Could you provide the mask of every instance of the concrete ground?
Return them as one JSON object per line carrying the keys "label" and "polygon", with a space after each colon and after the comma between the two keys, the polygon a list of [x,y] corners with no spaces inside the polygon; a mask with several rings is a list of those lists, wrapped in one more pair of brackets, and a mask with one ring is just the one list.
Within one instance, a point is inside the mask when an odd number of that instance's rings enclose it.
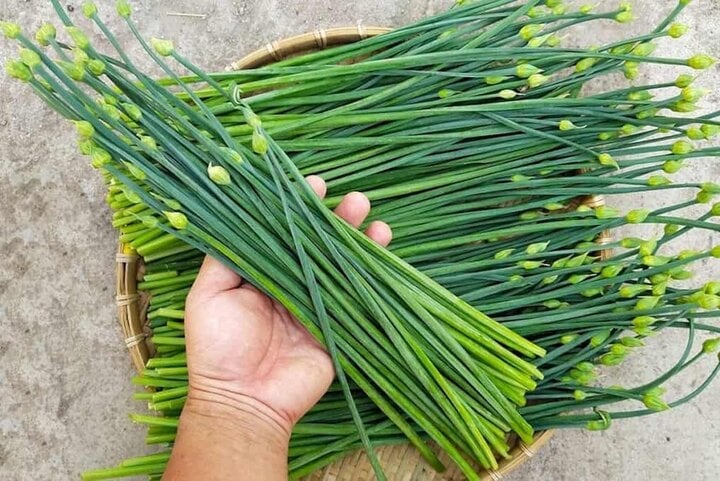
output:
{"label": "concrete ground", "polygon": [[[113,294],[116,233],[110,228],[100,178],[77,154],[71,129],[22,86],[0,74],[0,342],[0,480],[74,480],[82,470],[110,464],[143,451],[143,429],[130,424],[126,413],[143,407],[129,398],[135,389],[128,382],[133,373],[116,323]],[[720,381],[690,405],[648,418],[615,423],[611,431],[600,433],[576,431],[560,432],[542,452],[508,479],[625,481],[651,479],[694,481],[717,479],[720,468]],[[395,26],[437,11],[450,2],[433,0],[293,1],[285,0],[135,1],[137,18],[145,34],[173,38],[186,55],[209,69],[217,69],[266,42],[321,27],[355,24]],[[684,57],[698,49],[720,58],[720,1],[695,1],[681,19],[693,28],[683,40],[660,42],[662,53]],[[680,337],[661,338],[621,369],[607,373],[628,385],[656,372],[679,352]],[[56,18],[45,0],[0,0],[0,19],[13,19],[34,30],[42,21]],[[675,4],[675,0],[636,0],[637,23],[622,28],[644,32]],[[618,34],[620,27],[608,22],[601,28],[578,32],[572,40],[588,45]],[[690,179],[717,180],[720,176],[720,166],[701,161],[684,175]],[[716,108],[720,103],[720,81],[717,68],[702,77],[702,85],[713,90],[705,105]],[[683,378],[676,387],[685,390],[698,384],[711,365],[709,361]],[[661,68],[646,71],[646,80],[672,79],[677,74]],[[691,244],[703,249],[720,239],[697,235]],[[14,47],[0,40],[0,59],[14,55]],[[622,206],[659,201],[649,198],[616,200]],[[718,265],[706,265],[702,276],[720,278]],[[69,10],[80,8],[81,0],[62,0]],[[171,17],[172,12],[199,13],[203,17]],[[131,45],[128,34],[121,34],[122,44]],[[106,12],[111,1],[98,1]]]}

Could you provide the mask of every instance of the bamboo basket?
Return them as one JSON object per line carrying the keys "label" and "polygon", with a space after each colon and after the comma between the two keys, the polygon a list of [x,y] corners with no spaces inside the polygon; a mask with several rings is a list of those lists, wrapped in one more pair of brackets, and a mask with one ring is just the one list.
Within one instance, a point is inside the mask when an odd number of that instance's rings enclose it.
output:
{"label": "bamboo basket", "polygon": [[[116,259],[116,298],[120,323],[125,337],[125,343],[134,366],[138,372],[143,370],[147,361],[155,352],[149,340],[150,332],[146,317],[148,302],[147,296],[136,288],[142,276],[142,259],[130,247],[120,244]],[[347,27],[319,30],[270,43],[227,67],[228,71],[267,65],[284,58],[333,46],[355,42],[365,38],[388,32],[391,29],[376,27]],[[378,448],[378,456],[390,480],[395,481],[457,481],[465,479],[445,455],[440,459],[449,467],[445,473],[436,473],[409,444]],[[364,453],[358,451],[332,464],[308,477],[306,481],[371,481],[373,477],[372,469]],[[482,481],[498,481],[505,478],[509,473],[533,457],[538,451],[553,435],[552,431],[537,433],[532,443],[517,442],[511,452],[511,458],[500,461],[499,469],[481,472]],[[575,207],[581,204],[596,207],[604,204],[603,196],[586,196],[576,200]],[[603,233],[596,241],[602,245],[610,242],[609,233]],[[606,257],[609,253],[604,251],[601,257]]]}

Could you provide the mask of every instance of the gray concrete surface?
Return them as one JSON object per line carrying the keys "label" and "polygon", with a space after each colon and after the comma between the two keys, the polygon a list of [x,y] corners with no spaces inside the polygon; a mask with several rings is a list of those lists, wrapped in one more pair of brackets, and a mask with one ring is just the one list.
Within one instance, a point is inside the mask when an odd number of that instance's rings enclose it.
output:
{"label": "gray concrete surface", "polygon": [[[104,205],[102,184],[94,171],[76,154],[73,135],[68,126],[23,87],[0,74],[0,332],[0,481],[77,480],[79,471],[108,464],[143,451],[143,430],[130,424],[125,414],[142,406],[129,399],[134,389],[129,383],[132,369],[122,345],[113,302],[113,259],[116,235],[108,224],[109,211]],[[649,418],[616,423],[612,430],[601,434],[576,431],[560,432],[546,449],[508,479],[627,481],[646,479],[696,481],[717,479],[720,468],[720,382],[691,405]],[[448,1],[406,0],[320,1],[261,0],[165,1],[134,1],[142,30],[147,34],[174,38],[181,49],[208,69],[216,69],[265,42],[316,28],[352,24],[359,20],[368,25],[399,25],[444,7]],[[695,1],[682,18],[693,30],[682,40],[661,42],[662,52],[684,56],[699,49],[720,58],[720,2],[716,0]],[[652,344],[642,356],[605,375],[629,384],[657,371],[679,352],[680,338],[663,338]],[[45,0],[0,0],[0,19],[13,19],[32,29],[55,16]],[[638,21],[627,30],[644,31],[676,2],[672,0],[637,0]],[[620,26],[607,22],[603,28],[577,32],[572,41],[591,45],[618,34]],[[720,105],[720,82],[717,68],[702,77],[701,84],[715,91],[704,104],[716,108]],[[700,161],[685,177],[719,180],[720,165]],[[676,383],[679,390],[697,384],[710,366],[707,362]],[[660,68],[645,70],[645,79],[674,78],[675,73]],[[702,234],[692,241],[700,248],[719,241]],[[168,17],[168,12],[205,13],[205,18]],[[7,42],[0,40],[0,58],[5,59],[15,51]],[[703,276],[720,278],[717,264],[703,267]],[[657,199],[617,199],[619,204],[656,203]],[[80,7],[80,0],[63,0],[69,9]],[[130,45],[129,35],[120,35],[124,44]]]}

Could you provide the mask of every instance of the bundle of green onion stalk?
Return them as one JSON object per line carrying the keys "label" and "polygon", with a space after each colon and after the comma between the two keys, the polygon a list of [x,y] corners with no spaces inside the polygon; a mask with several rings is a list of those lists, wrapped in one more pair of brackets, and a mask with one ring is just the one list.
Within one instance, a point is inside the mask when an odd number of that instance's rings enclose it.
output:
{"label": "bundle of green onion stalk", "polygon": [[[663,384],[720,346],[720,339],[707,339],[696,349],[696,333],[720,330],[704,320],[718,315],[720,281],[690,286],[691,264],[720,254],[720,249],[671,253],[668,244],[696,229],[720,230],[711,218],[720,214],[720,204],[711,205],[719,184],[672,183],[668,177],[696,158],[720,156],[718,148],[702,144],[720,131],[717,115],[690,116],[702,94],[686,71],[668,82],[582,95],[587,82],[619,71],[633,81],[645,62],[703,70],[713,63],[705,54],[679,60],[653,56],[655,38],[682,36],[686,27],[673,22],[689,1],[681,0],[659,27],[647,34],[591,49],[561,48],[563,30],[596,20],[630,21],[633,12],[627,3],[609,12],[568,11],[560,1],[466,1],[443,13],[374,38],[286,60],[258,69],[207,75],[163,40],[144,41],[137,30],[126,2],[118,2],[117,11],[167,77],[157,81],[137,69],[89,3],[82,9],[117,51],[114,57],[97,51],[54,1],[71,43],[60,42],[52,25],[41,26],[34,43],[14,24],[2,24],[5,35],[21,43],[20,60],[11,60],[6,68],[77,126],[81,150],[104,175],[121,240],[145,258],[146,275],[139,287],[151,294],[149,316],[158,353],[135,383],[155,390],[138,394],[158,416],[133,415],[133,420],[148,426],[149,444],[172,444],[188,387],[183,325],[185,299],[205,252],[217,257],[286,306],[331,352],[339,378],[324,398],[296,427],[291,441],[290,475],[299,478],[358,448],[365,448],[379,478],[383,476],[372,447],[410,441],[437,470],[443,467],[425,441],[433,439],[469,479],[479,479],[475,465],[492,469],[508,451],[508,432],[530,441],[534,431],[564,427],[607,430],[612,420],[649,414],[682,404],[699,394],[720,371],[717,366],[703,383],[681,399],[664,401]],[[644,344],[643,340],[668,328],[688,330],[685,352],[670,369],[649,383],[631,388],[600,386],[596,378],[598,366],[616,366]],[[352,189],[366,192],[374,204],[371,216],[391,224],[396,238],[388,253],[334,217],[328,209]],[[586,195],[649,192],[658,197],[665,189],[696,189],[696,196],[680,204],[624,213],[586,199]],[[159,480],[170,454],[170,449],[86,474],[88,480],[145,474]],[[604,233],[632,223],[664,226],[661,238],[608,238]],[[322,206],[302,178],[311,173],[327,179],[330,196]],[[680,211],[695,204],[708,204],[705,215],[690,219]],[[634,411],[612,407],[627,400],[641,403]],[[169,64],[183,68],[182,77]]]}

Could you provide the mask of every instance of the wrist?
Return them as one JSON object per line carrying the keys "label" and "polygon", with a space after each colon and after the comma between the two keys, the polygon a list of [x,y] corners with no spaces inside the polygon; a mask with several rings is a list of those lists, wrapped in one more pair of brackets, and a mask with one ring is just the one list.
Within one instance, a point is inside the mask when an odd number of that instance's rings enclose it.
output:
{"label": "wrist", "polygon": [[205,385],[199,386],[191,384],[181,418],[181,427],[190,423],[210,429],[217,430],[219,435],[225,435],[229,441],[236,441],[242,444],[249,441],[258,446],[263,446],[287,452],[292,429],[292,424],[269,406],[253,397]]}

